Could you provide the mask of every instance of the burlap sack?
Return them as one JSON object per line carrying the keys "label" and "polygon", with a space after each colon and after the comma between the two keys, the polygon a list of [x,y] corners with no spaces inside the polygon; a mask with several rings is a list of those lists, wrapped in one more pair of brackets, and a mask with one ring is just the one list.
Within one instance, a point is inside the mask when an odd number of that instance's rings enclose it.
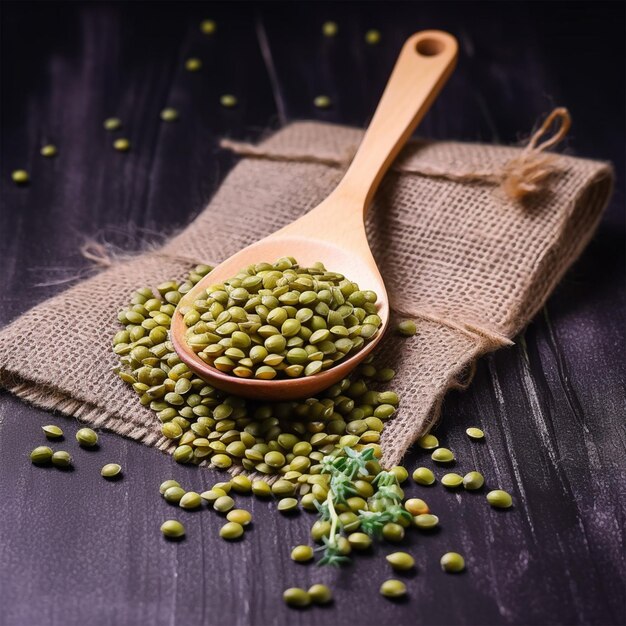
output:
{"label": "burlap sack", "polygon": [[[400,410],[384,431],[382,442],[386,463],[398,463],[412,441],[426,431],[437,417],[444,392],[466,380],[468,370],[479,356],[507,344],[532,317],[591,237],[612,189],[612,171],[606,164],[570,157],[557,157],[546,189],[522,202],[509,199],[496,184],[521,149],[451,142],[409,144],[381,186],[367,220],[368,235],[392,300],[395,317],[414,316],[419,334],[407,340],[390,332],[378,351],[377,361],[394,368],[398,374],[392,385],[402,398]],[[41,407],[55,409],[165,450],[172,447],[160,434],[160,423],[152,412],[139,404],[136,394],[112,372],[118,358],[111,352],[111,338],[118,329],[117,314],[136,288],[182,277],[197,261],[213,264],[302,215],[326,196],[340,180],[347,160],[361,139],[362,130],[319,123],[293,123],[256,147],[235,145],[237,151],[247,154],[229,175],[204,212],[191,225],[162,248],[114,265],[28,311],[0,333],[0,383],[17,395]]]}

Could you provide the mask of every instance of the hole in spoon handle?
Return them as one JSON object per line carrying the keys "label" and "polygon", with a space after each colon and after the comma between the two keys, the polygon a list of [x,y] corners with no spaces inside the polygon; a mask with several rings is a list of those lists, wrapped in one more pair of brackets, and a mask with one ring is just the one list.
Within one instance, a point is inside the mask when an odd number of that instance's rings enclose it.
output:
{"label": "hole in spoon handle", "polygon": [[336,192],[344,200],[365,210],[384,174],[430,107],[454,69],[458,51],[457,41],[451,34],[442,31],[430,30],[416,33],[407,40],[403,47],[360,147]]}

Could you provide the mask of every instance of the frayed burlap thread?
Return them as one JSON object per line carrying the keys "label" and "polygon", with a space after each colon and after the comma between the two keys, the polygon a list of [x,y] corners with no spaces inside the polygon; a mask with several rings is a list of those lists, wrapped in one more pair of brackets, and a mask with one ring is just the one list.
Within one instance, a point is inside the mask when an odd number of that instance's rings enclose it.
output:
{"label": "frayed burlap thread", "polygon": [[[512,163],[536,161],[538,150],[463,143],[416,141],[406,146],[395,168],[386,177],[367,216],[367,233],[390,295],[393,309],[391,328],[404,316],[415,317],[418,335],[404,339],[391,330],[376,353],[377,362],[394,368],[398,374],[391,386],[402,396],[401,408],[384,431],[382,439],[385,463],[398,463],[411,443],[436,421],[446,390],[466,387],[477,358],[507,344],[525,326],[590,239],[612,190],[612,168],[605,163],[550,154],[550,174],[536,180],[537,186],[520,201],[504,191],[502,184]],[[186,229],[161,248],[111,263],[97,250],[90,251],[104,270],[25,313],[0,332],[0,385],[38,406],[71,414],[85,421],[171,452],[171,443],[160,435],[160,423],[150,410],[140,405],[134,392],[112,372],[118,358],[111,352],[111,338],[118,328],[117,315],[136,288],[182,277],[197,262],[216,263],[306,213],[328,195],[341,178],[346,163],[362,136],[362,130],[314,122],[298,122],[285,127],[242,156],[204,211]],[[469,175],[478,172],[486,175],[483,181]]]}

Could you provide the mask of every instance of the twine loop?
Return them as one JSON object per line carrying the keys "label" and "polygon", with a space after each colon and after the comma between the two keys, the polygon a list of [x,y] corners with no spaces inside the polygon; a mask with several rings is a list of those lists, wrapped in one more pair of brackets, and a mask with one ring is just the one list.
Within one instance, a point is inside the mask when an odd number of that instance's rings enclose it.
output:
{"label": "twine loop", "polygon": [[[531,195],[535,195],[544,190],[550,177],[559,171],[555,155],[545,153],[546,150],[556,145],[565,138],[571,125],[571,118],[567,108],[560,107],[555,109],[549,114],[540,127],[531,137],[528,143],[519,155],[506,163],[502,170],[500,185],[507,196],[515,200],[522,200]],[[550,130],[553,124],[557,124],[556,131],[550,137]],[[540,143],[542,137],[548,137]]]}

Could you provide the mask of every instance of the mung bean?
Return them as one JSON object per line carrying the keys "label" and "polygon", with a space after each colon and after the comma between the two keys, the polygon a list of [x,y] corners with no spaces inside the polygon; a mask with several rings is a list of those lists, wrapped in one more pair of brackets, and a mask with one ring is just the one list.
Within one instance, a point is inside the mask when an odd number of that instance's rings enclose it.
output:
{"label": "mung bean", "polygon": [[202,67],[202,61],[197,58],[193,57],[185,60],[185,69],[191,72],[195,72],[199,71]]}
{"label": "mung bean", "polygon": [[288,498],[283,498],[278,502],[277,506],[277,510],[283,513],[291,513],[297,510],[298,504],[298,500],[294,498],[286,497]]}
{"label": "mung bean", "polygon": [[395,599],[400,598],[406,595],[407,591],[406,585],[402,581],[394,579],[389,579],[384,581],[380,587],[380,594],[390,599]]}
{"label": "mung bean", "polygon": [[189,445],[181,445],[176,448],[173,454],[174,461],[183,464],[190,462],[193,458],[194,452],[193,448]]}
{"label": "mung bean", "polygon": [[227,481],[229,482],[218,482],[213,485],[212,489],[215,490],[220,490],[224,492],[225,494],[229,494],[232,488],[232,481]]}
{"label": "mung bean", "polygon": [[471,427],[466,429],[466,434],[472,439],[476,440],[480,440],[484,438],[484,432],[480,429],[476,427]]}
{"label": "mung bean", "polygon": [[308,589],[308,593],[311,599],[315,604],[322,605],[330,603],[333,599],[332,592],[328,586],[319,583],[313,585]]}
{"label": "mung bean", "polygon": [[166,520],[161,526],[161,531],[164,536],[169,539],[179,539],[185,536],[185,529],[183,524],[177,520]]}
{"label": "mung bean", "polygon": [[392,542],[400,542],[404,537],[405,533],[404,529],[400,524],[392,522],[388,522],[383,526],[382,531],[382,535],[385,540]]}
{"label": "mung bean", "polygon": [[64,451],[57,451],[52,454],[51,460],[52,464],[58,467],[65,468],[70,467],[72,463],[72,458],[68,452]]}
{"label": "mung bean", "polygon": [[103,125],[106,131],[111,131],[117,130],[122,127],[122,123],[120,119],[115,117],[111,117],[113,118],[108,118],[104,120]]}
{"label": "mung bean", "polygon": [[512,505],[512,498],[508,492],[501,490],[491,490],[486,496],[487,501],[492,507],[499,508],[510,508]]}
{"label": "mung bean", "polygon": [[417,443],[420,448],[428,450],[437,448],[439,445],[439,441],[434,435],[428,434],[421,437],[417,440]]}
{"label": "mung bean", "polygon": [[164,498],[168,503],[173,504],[178,504],[182,498],[186,494],[185,490],[179,486],[172,486],[167,488],[163,494]]}
{"label": "mung bean", "polygon": [[30,454],[30,458],[33,464],[41,465],[49,463],[52,459],[53,453],[52,449],[46,446],[39,446],[33,450]]}
{"label": "mung bean", "polygon": [[441,479],[441,483],[446,487],[452,489],[459,487],[463,484],[464,478],[460,475],[456,473],[446,473]]}
{"label": "mung bean", "polygon": [[430,469],[423,467],[419,467],[413,472],[412,476],[413,480],[420,485],[429,486],[435,483],[436,479],[434,473]]}
{"label": "mung bean", "polygon": [[233,509],[227,513],[226,517],[228,521],[235,522],[245,527],[251,523],[252,518],[251,514],[247,510],[241,509]]}
{"label": "mung bean", "polygon": [[311,604],[311,598],[308,592],[300,588],[293,587],[286,589],[283,593],[283,600],[288,606],[298,608],[305,608]]}
{"label": "mung bean", "polygon": [[227,108],[231,108],[235,107],[238,103],[237,97],[231,94],[225,94],[220,97],[220,103],[223,107]]}
{"label": "mung bean", "polygon": [[242,494],[249,493],[251,490],[252,484],[250,480],[247,476],[240,474],[231,478],[230,483],[232,490],[238,493]]}
{"label": "mung bean", "polygon": [[414,517],[414,522],[415,526],[423,530],[429,530],[435,528],[439,522],[439,518],[435,515],[427,513],[423,513],[425,514],[420,514]]}
{"label": "mung bean", "polygon": [[463,477],[463,485],[466,490],[477,490],[481,488],[484,484],[484,477],[479,472],[475,471],[471,471]]}
{"label": "mung bean", "polygon": [[101,476],[107,479],[111,479],[116,478],[121,474],[122,469],[120,465],[116,463],[110,463],[103,466],[101,470]]}
{"label": "mung bean", "polygon": [[358,550],[365,550],[369,548],[372,544],[372,540],[370,536],[364,533],[360,532],[355,532],[350,534],[347,538],[352,548]]}
{"label": "mung bean", "polygon": [[121,152],[125,152],[129,151],[131,146],[130,141],[126,138],[117,138],[113,143],[114,149]]}
{"label": "mung bean", "polygon": [[213,508],[217,511],[222,513],[226,513],[234,507],[235,503],[233,499],[230,496],[226,495],[225,496],[221,496],[215,500],[213,504]]}
{"label": "mung bean", "polygon": [[291,559],[297,562],[307,562],[313,559],[314,554],[313,550],[310,546],[304,545],[298,545],[292,549],[291,554]]}
{"label": "mung bean", "polygon": [[41,427],[48,439],[59,439],[63,437],[63,432],[61,428],[55,425],[48,425]]}
{"label": "mung bean", "polygon": [[94,447],[98,444],[98,437],[97,433],[93,430],[89,428],[82,428],[77,431],[75,436],[80,446],[89,448]]}
{"label": "mung bean", "polygon": [[453,452],[446,448],[442,447],[435,450],[431,455],[432,460],[441,463],[452,463],[455,459]]}
{"label": "mung bean", "polygon": [[13,182],[19,185],[23,185],[28,183],[30,179],[28,172],[22,169],[14,170],[11,175]]}
{"label": "mung bean", "polygon": [[227,540],[234,540],[239,538],[244,534],[244,529],[242,525],[236,522],[230,521],[224,524],[220,530],[220,536]]}
{"label": "mung bean", "polygon": [[325,520],[317,520],[313,525],[311,529],[311,536],[313,540],[317,542],[321,542],[323,537],[328,537],[331,529],[331,523]]}
{"label": "mung bean", "polygon": [[405,552],[396,552],[386,556],[386,559],[393,569],[399,571],[407,571],[413,568],[415,564],[415,560],[412,556]]}
{"label": "mung bean", "polygon": [[171,107],[166,107],[161,111],[160,116],[161,119],[168,122],[175,121],[179,118],[179,114],[177,110]]}
{"label": "mung bean", "polygon": [[56,156],[58,153],[57,147],[51,144],[49,144],[42,146],[40,150],[40,154],[45,157],[49,157],[48,158]]}
{"label": "mung bean", "polygon": [[324,36],[329,37],[333,37],[337,34],[338,30],[338,26],[336,22],[332,21],[326,21],[322,26],[322,32]]}
{"label": "mung bean", "polygon": [[204,19],[200,24],[200,29],[203,34],[207,35],[211,35],[215,33],[217,26],[215,21],[210,19]]}
{"label": "mung bean", "polygon": [[361,522],[361,518],[352,511],[347,511],[339,514],[338,518],[341,526],[344,530],[348,533],[355,531],[360,527]]}
{"label": "mung bean", "polygon": [[215,488],[215,487],[210,490],[201,493],[201,498],[209,503],[213,503],[219,498],[227,495],[226,491],[220,488]]}
{"label": "mung bean", "polygon": [[388,471],[393,474],[394,474],[399,484],[403,483],[408,479],[409,475],[408,471],[402,466],[394,466]]}
{"label": "mung bean", "polygon": [[331,100],[328,96],[324,95],[319,95],[315,97],[313,102],[315,107],[325,109],[325,108],[329,108],[331,105]]}
{"label": "mung bean", "polygon": [[271,485],[271,491],[274,495],[279,496],[292,496],[295,492],[295,486],[290,482],[284,479],[279,479]]}
{"label": "mung bean", "polygon": [[397,332],[401,335],[408,337],[416,335],[417,330],[415,322],[411,320],[403,320],[398,324],[397,328]]}
{"label": "mung bean", "polygon": [[196,509],[200,507],[202,502],[201,496],[196,492],[191,491],[185,493],[181,498],[178,505],[182,508],[190,510]]}
{"label": "mung bean", "polygon": [[171,487],[180,487],[180,485],[177,481],[170,479],[165,481],[160,485],[159,490],[160,494],[162,495]]}
{"label": "mung bean", "polygon": [[252,481],[252,493],[258,497],[267,497],[271,496],[272,492],[271,487],[266,481],[259,479]]}
{"label": "mung bean", "polygon": [[452,573],[458,573],[464,570],[465,566],[465,562],[463,557],[461,554],[454,552],[448,552],[441,557],[440,562],[441,567],[445,572]]}
{"label": "mung bean", "polygon": [[426,513],[429,513],[429,508],[427,504],[424,500],[417,498],[407,499],[404,503],[405,508],[411,515],[415,516]]}

